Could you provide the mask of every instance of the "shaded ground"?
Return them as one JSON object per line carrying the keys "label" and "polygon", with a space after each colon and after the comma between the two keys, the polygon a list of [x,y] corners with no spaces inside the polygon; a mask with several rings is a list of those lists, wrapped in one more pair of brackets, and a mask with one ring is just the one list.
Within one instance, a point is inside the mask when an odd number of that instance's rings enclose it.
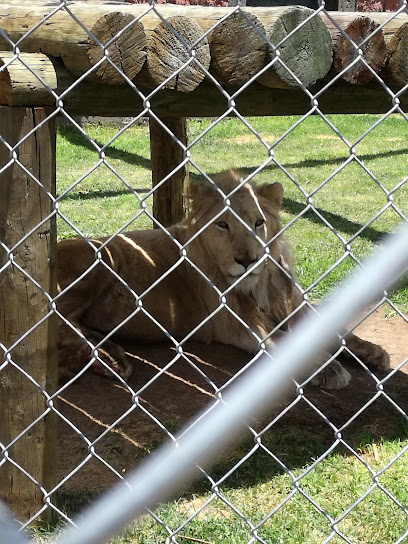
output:
{"label": "shaded ground", "polygon": [[[212,389],[208,379],[219,387],[245,365],[249,355],[239,350],[223,345],[206,345],[191,342],[187,351],[196,368],[181,359],[149,385],[150,381],[176,353],[167,346],[139,346],[132,350],[135,372],[128,383],[136,391],[145,386],[136,403],[132,403],[131,394],[117,382],[90,373],[85,375],[62,393],[58,408],[70,422],[75,425],[76,430],[61,420],[59,425],[58,478],[59,482],[73,471],[76,472],[61,489],[68,493],[96,493],[117,481],[119,474],[125,474],[149,451],[166,438],[166,429],[173,433],[212,400]],[[375,381],[362,369],[348,363],[347,367],[353,376],[351,384],[341,391],[329,392],[307,387],[304,394],[334,425],[341,427],[376,394]],[[390,354],[394,368],[408,356],[408,325],[400,316],[385,320],[383,310],[378,310],[359,327],[358,334],[363,338],[381,344]],[[366,429],[370,436],[379,437],[395,436],[401,426],[401,414],[387,399],[378,399],[360,414],[342,433],[348,441]],[[318,435],[323,445],[333,442],[333,430],[307,401],[302,400],[274,425],[270,432],[278,433],[290,426],[307,435]],[[408,413],[408,368],[395,373],[385,385],[385,391],[401,409]],[[76,467],[87,458],[88,446],[81,434],[92,442],[121,417],[114,431],[108,431],[94,446],[95,456],[77,471]],[[280,412],[279,408],[275,414],[267,414],[267,422]],[[261,429],[261,422],[253,422],[256,428]]]}

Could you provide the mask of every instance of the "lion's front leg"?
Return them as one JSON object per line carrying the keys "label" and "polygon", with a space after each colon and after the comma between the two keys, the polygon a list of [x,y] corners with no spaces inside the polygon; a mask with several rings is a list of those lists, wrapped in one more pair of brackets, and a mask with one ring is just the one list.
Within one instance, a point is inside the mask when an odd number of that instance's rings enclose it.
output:
{"label": "lion's front leg", "polygon": [[61,382],[71,378],[92,361],[91,368],[94,372],[111,378],[115,378],[115,373],[125,380],[129,378],[132,372],[132,366],[128,361],[125,352],[122,347],[109,340],[102,341],[104,336],[99,333],[87,330],[80,330],[91,345],[96,346],[102,342],[101,346],[97,347],[95,351],[90,345],[79,336],[75,330],[65,324],[61,324],[59,330],[58,360],[59,368],[59,375]]}
{"label": "lion's front leg", "polygon": [[[389,355],[381,346],[362,339],[351,333],[346,336],[346,345],[348,349],[343,350],[341,357],[356,360],[353,354],[370,369],[381,373],[389,371],[390,366],[390,359]],[[322,388],[333,389],[339,389],[347,386],[351,378],[350,373],[335,359],[319,373],[311,382],[312,384]]]}
{"label": "lion's front leg", "polygon": [[[345,367],[337,360],[333,360],[327,365],[322,368],[325,362],[327,362],[333,356],[326,352],[320,352],[317,355],[311,369],[301,375],[298,379],[305,380],[317,370],[321,369],[310,381],[311,385],[325,389],[336,390],[341,389],[347,386],[351,379],[351,375]],[[273,339],[269,339],[266,343],[268,349],[273,351],[275,343],[274,341],[283,337],[290,333],[279,331],[278,334],[273,336]]]}
{"label": "lion's front leg", "polygon": [[[324,368],[312,379],[310,383],[314,386],[319,387],[325,389],[329,389],[334,390],[341,389],[347,386],[351,379],[351,374],[347,370],[341,363],[334,359],[329,365]],[[327,353],[327,358],[331,357]]]}
{"label": "lion's front leg", "polygon": [[380,346],[371,342],[362,339],[350,332],[346,337],[346,345],[349,351],[344,350],[344,354],[347,358],[355,360],[352,354],[353,354],[371,370],[382,372],[387,372],[390,368],[390,358],[388,353]]}

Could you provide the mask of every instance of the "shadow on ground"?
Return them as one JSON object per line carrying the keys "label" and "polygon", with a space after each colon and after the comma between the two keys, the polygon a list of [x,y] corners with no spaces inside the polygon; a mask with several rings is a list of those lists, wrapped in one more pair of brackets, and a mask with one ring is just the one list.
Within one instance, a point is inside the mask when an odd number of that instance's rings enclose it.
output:
{"label": "shadow on ground", "polygon": [[[83,376],[60,395],[59,408],[76,427],[77,432],[61,420],[59,427],[58,481],[63,479],[88,456],[88,447],[79,432],[92,441],[105,432],[104,436],[95,445],[95,451],[104,461],[94,457],[73,475],[61,490],[65,496],[81,494],[93,495],[118,481],[119,475],[125,475],[147,454],[168,438],[167,430],[174,433],[213,400],[211,386],[201,373],[182,359],[155,380],[149,383],[176,354],[169,346],[137,346],[128,351],[134,366],[134,373],[129,382],[134,391],[145,386],[134,405],[130,393],[117,382],[90,373]],[[325,417],[321,416],[306,400],[302,400],[272,426],[265,436],[269,448],[290,468],[309,464],[312,458],[321,455],[334,441],[334,431],[325,418],[338,427],[342,426],[376,395],[376,382],[361,368],[348,363],[352,378],[351,385],[340,391],[324,391],[311,387],[305,388],[305,396]],[[368,406],[342,433],[343,438],[355,448],[362,442],[408,437],[408,427],[402,413],[408,413],[408,377],[402,369],[389,379],[385,386],[386,393],[400,408],[401,412],[387,400],[381,397]],[[249,356],[240,350],[220,344],[210,345],[191,343],[187,350],[190,360],[219,387],[245,365]],[[360,336],[380,344],[389,351],[394,368],[408,356],[408,325],[400,316],[386,320],[381,309],[363,322],[358,331]],[[229,485],[249,485],[260,478],[267,479],[283,469],[266,453],[252,462],[262,464],[262,471],[241,469],[228,481]],[[246,430],[242,435],[243,442],[229,449],[211,472],[214,478],[220,477],[240,459],[253,445],[252,437]],[[263,421],[252,421],[253,427],[259,431],[280,412],[281,408],[269,411]],[[124,414],[128,414],[111,430],[107,429]]]}

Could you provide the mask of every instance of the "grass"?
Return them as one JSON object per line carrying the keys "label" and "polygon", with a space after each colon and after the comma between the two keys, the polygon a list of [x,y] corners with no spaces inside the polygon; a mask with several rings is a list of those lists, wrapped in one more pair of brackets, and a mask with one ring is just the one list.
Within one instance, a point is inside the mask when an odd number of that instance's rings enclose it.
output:
{"label": "grass", "polygon": [[[212,120],[190,120],[191,159],[193,163],[210,175],[233,166],[249,174],[262,163],[267,165],[256,177],[257,182],[280,181],[285,189],[282,216],[295,256],[295,264],[300,283],[317,300],[327,294],[355,265],[355,260],[363,258],[389,233],[395,230],[399,222],[398,212],[408,216],[408,186],[403,183],[393,194],[395,208],[389,207],[385,191],[390,191],[407,177],[407,125],[404,118],[392,115],[370,131],[379,116],[330,116],[331,127],[319,117],[310,117],[289,132],[299,118],[250,118],[247,122],[273,150],[273,161],[267,148],[240,120],[230,119],[217,123]],[[378,486],[373,488],[373,475],[408,446],[408,433],[405,420],[396,417],[394,430],[386,429],[386,436],[362,427],[348,441],[360,459],[339,445],[309,472],[314,461],[325,452],[332,442],[309,430],[292,424],[265,434],[258,449],[224,481],[218,494],[213,495],[206,480],[186,490],[178,500],[160,506],[156,513],[161,523],[146,515],[111,543],[165,544],[173,531],[178,542],[237,544],[248,543],[255,531],[261,542],[290,544],[323,542],[332,532],[330,519],[318,509],[323,509],[334,520],[339,520],[336,529],[354,543],[381,544],[395,542],[408,528],[407,516],[401,508],[408,507],[406,480],[408,461],[404,455],[377,479],[403,506],[397,506]],[[101,146],[113,141],[105,151],[106,160],[95,169],[99,156],[92,143],[73,127],[61,126],[58,133],[57,158],[58,195],[62,195],[60,210],[86,237],[110,235],[131,221],[129,228],[150,228],[151,220],[139,207],[146,198],[147,210],[151,209],[148,129],[144,126],[133,126],[118,137],[116,128],[89,124],[84,126],[85,133]],[[211,476],[215,482],[238,463],[255,444],[247,441],[233,450],[212,469]],[[89,501],[91,496],[59,495],[60,506],[71,515]],[[406,281],[392,295],[393,302],[404,312],[408,312],[408,286]],[[61,217],[58,222],[59,239],[72,236],[75,232]],[[268,452],[273,452],[289,469],[284,470]],[[344,165],[354,148],[359,158]],[[199,179],[199,171],[191,166],[191,180]],[[314,207],[306,210],[306,198],[311,195]],[[335,534],[330,542],[337,544],[345,540]],[[343,519],[344,512],[357,501],[355,508]],[[350,245],[347,257],[341,261],[346,244]],[[325,277],[326,270],[337,263],[336,267]],[[330,222],[336,232],[328,228],[324,221]],[[268,513],[275,508],[277,512],[268,519]],[[199,137],[212,124],[211,131]],[[250,526],[238,513],[250,520]]]}
{"label": "grass", "polygon": [[[112,544],[136,543],[141,544],[165,543],[170,534],[175,534],[178,542],[197,542],[247,544],[255,531],[261,542],[276,543],[297,543],[314,544],[325,541],[332,531],[331,523],[337,520],[336,529],[354,543],[380,544],[395,542],[408,528],[407,514],[378,487],[373,486],[373,473],[379,472],[408,443],[406,430],[402,425],[397,438],[377,441],[374,436],[366,434],[360,443],[356,436],[354,446],[359,459],[341,446],[321,461],[309,472],[310,465],[324,450],[315,435],[294,427],[283,431],[281,437],[271,433],[264,436],[261,447],[224,482],[217,493],[196,491],[185,493],[179,500],[159,506],[155,513],[160,523],[149,516],[143,516],[138,522],[127,528],[120,537],[112,540]],[[406,508],[408,501],[408,492],[405,485],[407,464],[406,460],[398,460],[377,480]],[[240,446],[232,458],[219,463],[211,477],[220,477],[229,470],[232,461],[240,460],[254,444],[247,443]],[[277,452],[291,472],[282,470],[266,451]],[[345,516],[346,511],[353,505],[354,509]],[[333,542],[345,542],[338,536]],[[268,516],[275,509],[274,516]]]}

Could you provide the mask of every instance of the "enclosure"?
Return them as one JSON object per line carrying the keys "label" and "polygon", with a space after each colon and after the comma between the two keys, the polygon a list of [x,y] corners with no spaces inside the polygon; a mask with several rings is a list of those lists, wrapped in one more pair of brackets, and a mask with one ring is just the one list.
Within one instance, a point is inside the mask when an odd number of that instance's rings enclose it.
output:
{"label": "enclosure", "polygon": [[[318,312],[318,305],[374,250],[407,219],[407,157],[408,15],[404,2],[396,13],[331,12],[321,7],[233,8],[128,3],[8,0],[0,5],[0,454],[0,496],[36,542],[49,541],[85,507],[177,435],[188,424],[255,369],[271,333],[278,333],[298,311]],[[242,422],[238,438],[194,482],[135,521],[114,542],[164,543],[341,542],[364,543],[402,542],[408,536],[407,451],[408,284],[406,278],[364,310],[347,330],[389,352],[391,367],[385,371],[371,368],[343,333],[335,357],[347,356],[343,365],[352,376],[349,384],[340,389],[313,386],[314,371],[294,384],[283,401]],[[155,281],[139,293],[100,255],[133,229],[162,231],[178,246],[180,264],[190,266],[219,296],[219,306],[199,323],[203,327],[222,310],[235,317],[245,331],[251,327],[235,311],[228,298],[243,279],[237,278],[229,289],[219,289],[213,278],[197,268],[189,248],[213,226],[226,230],[216,212],[193,238],[180,245],[171,227],[188,215],[194,188],[207,182],[223,201],[222,213],[229,212],[264,249],[258,261],[278,267],[301,293],[301,303],[261,339],[255,354],[227,342],[200,342],[195,324],[179,339],[163,329],[165,342],[121,342],[133,371],[130,377],[121,377],[102,355],[136,314],[142,312],[157,324],[158,315],[141,309]],[[56,272],[56,243],[76,237],[86,241],[94,262],[65,289],[69,292],[94,270],[103,269],[134,296],[135,308],[98,341],[87,338],[61,311],[64,289]],[[257,188],[274,181],[282,184],[281,229],[266,239],[233,210],[234,194],[248,182]],[[70,356],[58,357],[58,328],[64,325],[90,349],[88,361],[74,373],[62,374]],[[276,259],[270,249],[282,235],[289,242],[296,276],[291,278],[284,258]],[[226,193],[219,192],[217,173],[234,168],[241,174],[240,187]],[[329,355],[321,364],[321,373],[335,363]],[[158,309],[172,305],[163,297],[156,302]],[[106,377],[91,371],[98,360]],[[157,286],[171,274],[173,264],[157,282]]]}

